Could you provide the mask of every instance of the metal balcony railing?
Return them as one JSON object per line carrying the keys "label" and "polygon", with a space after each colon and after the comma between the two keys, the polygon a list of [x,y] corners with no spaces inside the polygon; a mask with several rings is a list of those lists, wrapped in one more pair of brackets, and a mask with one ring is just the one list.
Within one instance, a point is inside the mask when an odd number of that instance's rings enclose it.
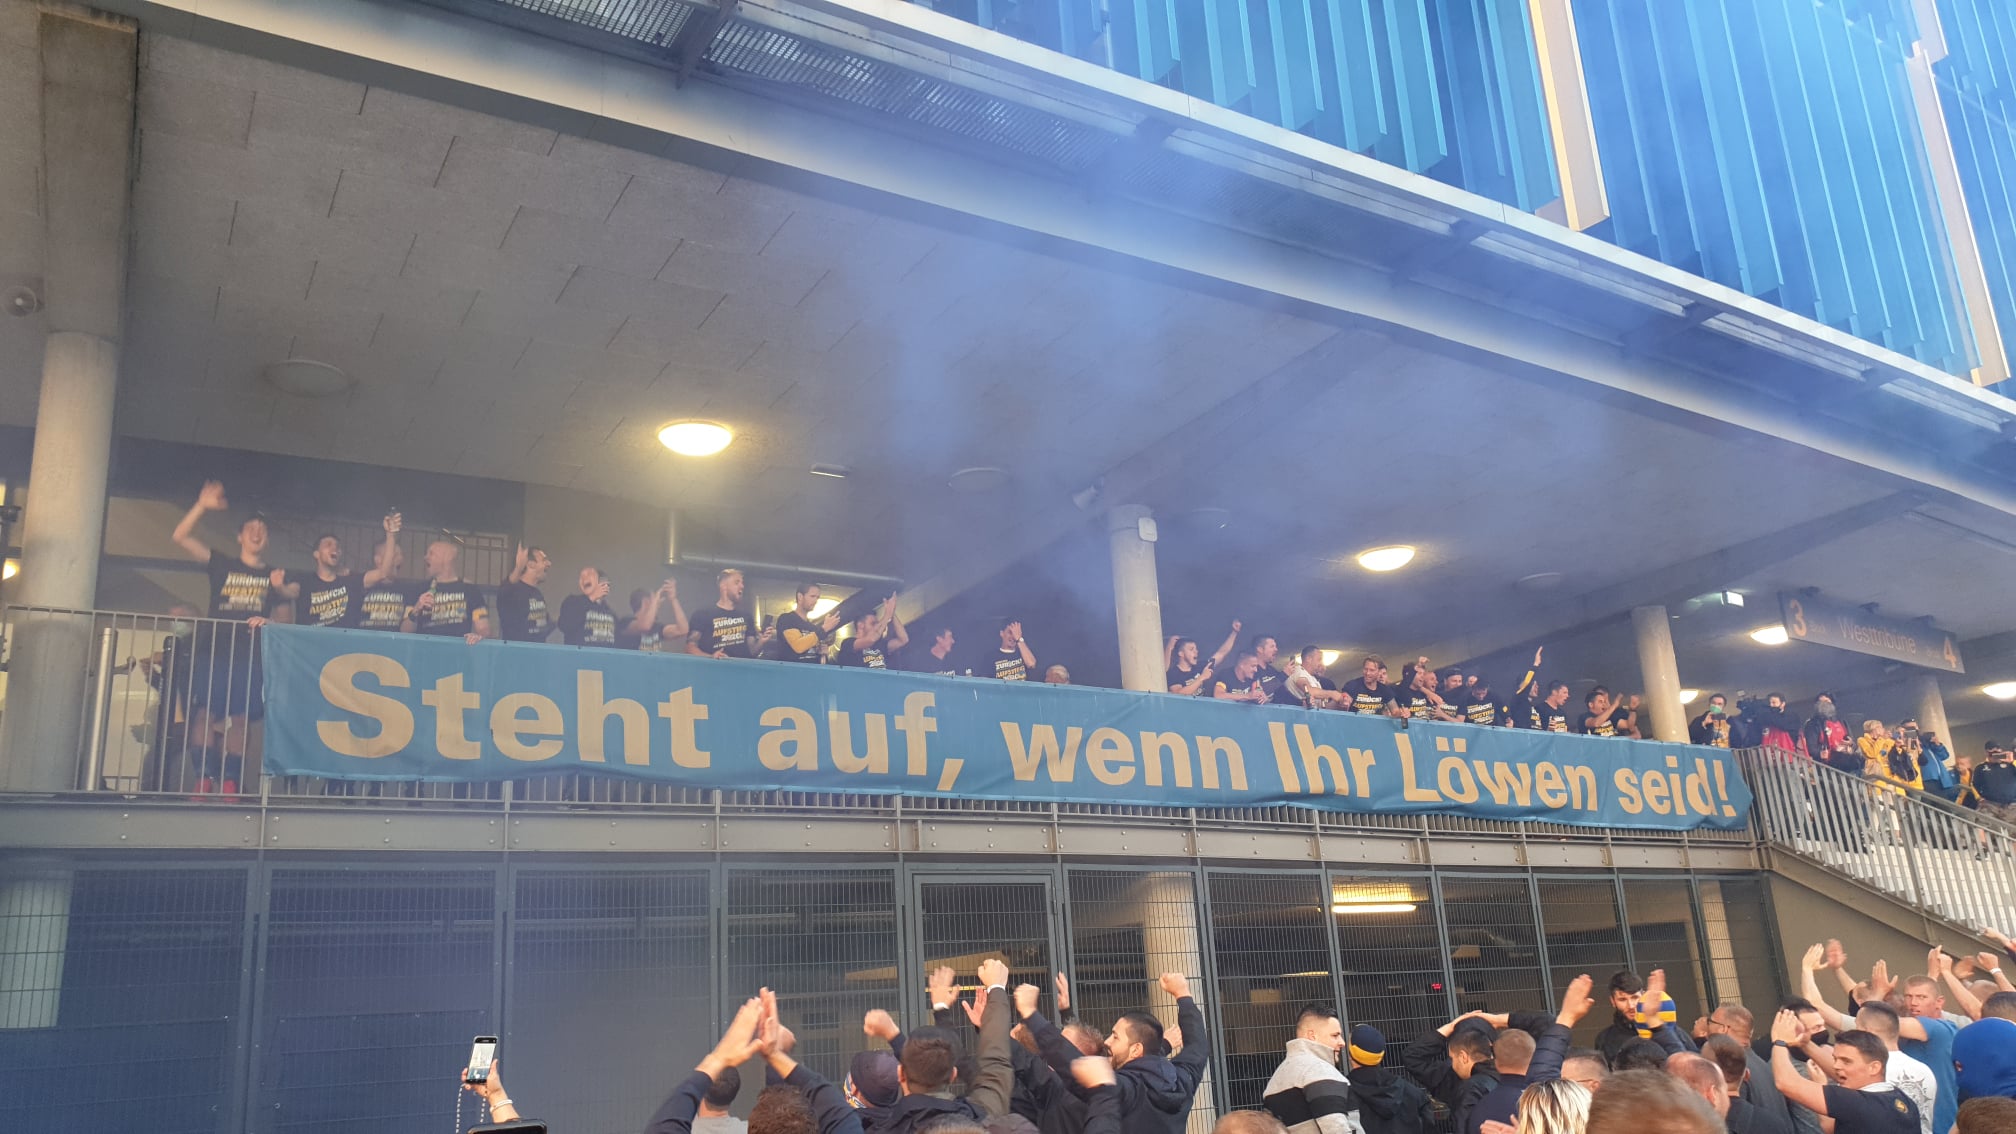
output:
{"label": "metal balcony railing", "polygon": [[1739,760],[1755,797],[1753,827],[1766,844],[1843,875],[1939,919],[1972,930],[2016,924],[2016,833],[2006,824],[1954,806],[1937,798],[1852,775],[1775,748],[1739,752]]}
{"label": "metal balcony railing", "polygon": [[[261,725],[252,723],[242,745],[199,737],[203,709],[237,710],[258,705],[256,638],[239,623],[125,612],[11,606],[0,611],[0,663],[9,674],[6,698],[0,704],[0,778],[15,793],[85,802],[117,799],[165,805],[226,802],[257,807],[414,807],[462,810],[745,815],[771,814],[1026,825],[1110,825],[1115,819],[1167,828],[1291,832],[1311,835],[1619,845],[1746,847],[1755,844],[1750,830],[1630,830],[1438,815],[1349,814],[1290,807],[1189,808],[708,789],[567,772],[496,783],[454,784],[398,781],[342,781],[300,776],[266,776],[260,770]],[[27,760],[44,760],[45,782],[24,790],[17,768]],[[41,721],[22,720],[31,706]]]}

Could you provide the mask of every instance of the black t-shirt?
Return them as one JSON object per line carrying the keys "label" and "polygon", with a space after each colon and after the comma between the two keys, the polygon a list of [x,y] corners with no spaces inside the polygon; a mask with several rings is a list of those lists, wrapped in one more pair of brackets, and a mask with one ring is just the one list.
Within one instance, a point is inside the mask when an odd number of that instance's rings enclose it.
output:
{"label": "black t-shirt", "polygon": [[1983,760],[1974,766],[1970,783],[1983,800],[2000,805],[2016,804],[2016,762],[1997,760]]}
{"label": "black t-shirt", "polygon": [[1514,696],[1506,705],[1503,712],[1503,721],[1509,727],[1537,730],[1542,728],[1542,713],[1545,707],[1534,695],[1528,693]]}
{"label": "black t-shirt", "polygon": [[615,648],[643,652],[661,652],[666,625],[654,625],[642,633],[635,631],[632,627],[635,618],[634,613],[631,618],[619,619],[615,631]]}
{"label": "black t-shirt", "polygon": [[1902,1092],[1887,1084],[1872,1090],[1854,1090],[1831,1083],[1822,1086],[1827,1114],[1835,1120],[1835,1134],[1916,1134],[1921,1129],[1917,1105]]}
{"label": "black t-shirt", "polygon": [[557,621],[563,640],[566,644],[576,646],[614,647],[616,643],[616,617],[604,601],[593,601],[578,593],[563,599]]}
{"label": "black t-shirt", "polygon": [[1286,687],[1286,675],[1280,670],[1269,664],[1258,670],[1255,678],[1269,703],[1299,705],[1301,703]]}
{"label": "black t-shirt", "polygon": [[764,656],[776,660],[816,663],[821,661],[826,634],[820,627],[793,609],[779,616],[775,624],[776,633],[766,650]]}
{"label": "black t-shirt", "polygon": [[1243,682],[1238,679],[1236,665],[1215,673],[1207,683],[1207,688],[1214,697],[1218,692],[1231,693],[1249,692],[1260,687],[1260,671],[1256,671],[1252,677]]}
{"label": "black t-shirt", "polygon": [[1500,709],[1490,697],[1477,695],[1474,691],[1465,691],[1460,716],[1470,724],[1485,726],[1498,724]]}
{"label": "black t-shirt", "polygon": [[879,669],[889,668],[882,640],[865,647],[861,646],[859,637],[850,637],[841,643],[838,656],[839,664],[845,666]]}
{"label": "black t-shirt", "polygon": [[956,677],[960,672],[954,663],[953,655],[949,654],[942,659],[935,656],[929,648],[915,649],[907,648],[897,654],[897,667],[906,671]]}
{"label": "black t-shirt", "polygon": [[300,591],[296,600],[295,620],[298,624],[324,626],[354,626],[363,592],[361,573],[346,573],[330,581],[322,580],[317,572],[301,572],[289,570],[284,579],[291,586],[298,586]]}
{"label": "black t-shirt", "polygon": [[739,610],[728,611],[714,605],[695,618],[692,631],[695,643],[702,653],[710,655],[721,652],[730,657],[752,658],[753,637],[749,614]]}
{"label": "black t-shirt", "polygon": [[1002,680],[1021,681],[1028,680],[1027,669],[1023,662],[1020,649],[1016,647],[1007,647],[997,650],[993,655],[991,676]]}
{"label": "black t-shirt", "polygon": [[522,582],[507,582],[498,589],[496,602],[500,636],[509,641],[545,641],[552,631],[547,603],[541,591],[530,584]]}
{"label": "black t-shirt", "polygon": [[[1206,664],[1200,664],[1196,669],[1185,671],[1178,666],[1172,666],[1167,672],[1165,679],[1165,688],[1187,685],[1191,681],[1206,671]],[[1184,695],[1204,695],[1210,692],[1209,680],[1198,682],[1194,693]]]}
{"label": "black t-shirt", "polygon": [[1359,714],[1376,715],[1384,711],[1386,705],[1397,698],[1396,688],[1390,684],[1382,684],[1375,689],[1370,687],[1362,676],[1345,683],[1341,690],[1348,698],[1346,708]]}
{"label": "black t-shirt", "polygon": [[1561,733],[1571,732],[1573,715],[1565,703],[1559,708],[1550,707],[1544,700],[1534,702],[1534,711],[1539,722],[1538,727],[1546,731]]}
{"label": "black t-shirt", "polygon": [[432,592],[434,601],[431,611],[421,611],[416,616],[416,632],[424,634],[442,636],[464,636],[475,631],[476,618],[487,617],[487,608],[481,588],[462,580],[431,583],[421,588],[421,594]]}
{"label": "black t-shirt", "polygon": [[1407,708],[1411,717],[1417,719],[1432,717],[1432,703],[1424,692],[1412,689],[1396,693],[1395,699]]}
{"label": "black t-shirt", "polygon": [[272,587],[272,568],[247,566],[239,557],[213,551],[207,565],[210,591],[210,618],[242,621],[257,617],[269,617],[279,600]]}
{"label": "black t-shirt", "polygon": [[1615,711],[1599,724],[1593,711],[1585,709],[1577,718],[1575,731],[1588,735],[1607,737],[1613,737],[1617,734],[1615,725],[1618,715]]}
{"label": "black t-shirt", "polygon": [[361,589],[355,625],[365,629],[394,632],[401,630],[405,612],[426,588],[423,582],[386,578],[374,586]]}

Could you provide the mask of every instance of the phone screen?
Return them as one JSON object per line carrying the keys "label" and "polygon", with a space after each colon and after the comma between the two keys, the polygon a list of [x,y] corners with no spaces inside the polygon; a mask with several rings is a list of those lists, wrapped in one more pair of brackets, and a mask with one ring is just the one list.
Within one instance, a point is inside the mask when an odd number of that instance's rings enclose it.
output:
{"label": "phone screen", "polygon": [[488,1080],[498,1041],[496,1036],[479,1036],[474,1038],[465,1081],[471,1083],[484,1083]]}

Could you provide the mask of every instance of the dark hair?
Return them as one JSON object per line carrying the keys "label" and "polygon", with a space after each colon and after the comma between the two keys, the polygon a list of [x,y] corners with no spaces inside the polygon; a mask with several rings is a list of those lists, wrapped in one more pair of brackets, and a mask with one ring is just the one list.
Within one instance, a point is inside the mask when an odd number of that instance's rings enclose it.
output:
{"label": "dark hair", "polygon": [[713,1076],[711,1084],[705,1095],[705,1102],[710,1106],[716,1108],[725,1108],[735,1101],[741,1090],[741,1078],[738,1068],[734,1066],[727,1066]]}
{"label": "dark hair", "polygon": [[817,582],[805,581],[798,584],[796,588],[795,595],[802,596],[817,588],[820,586]]}
{"label": "dark hair", "polygon": [[1257,654],[1252,650],[1246,649],[1238,651],[1234,658],[1234,662],[1235,668],[1239,664],[1249,659],[1257,660]]}
{"label": "dark hair", "polygon": [[1635,974],[1628,971],[1618,971],[1613,974],[1609,981],[1608,986],[1611,993],[1623,992],[1635,995],[1642,993],[1645,988],[1643,981]]}
{"label": "dark hair", "polygon": [[1900,1032],[1900,1015],[1890,1005],[1881,1001],[1868,1001],[1860,1004],[1854,1020],[1860,1029],[1887,1039],[1898,1039]]}
{"label": "dark hair", "polygon": [[2004,990],[1993,994],[1982,1002],[1981,1018],[1999,1018],[2016,1021],[2016,992]]}
{"label": "dark hair", "polygon": [[1486,1030],[1472,1028],[1457,1031],[1450,1039],[1448,1045],[1448,1051],[1453,1055],[1459,1053],[1467,1055],[1474,1061],[1481,1061],[1492,1058],[1493,1052],[1493,1038]]}
{"label": "dark hair", "polygon": [[780,1083],[768,1087],[761,1093],[746,1123],[751,1134],[817,1134],[818,1127],[804,1093],[800,1088],[789,1084]]}
{"label": "dark hair", "polygon": [[527,548],[527,555],[528,563],[531,559],[542,557],[546,558],[550,561],[550,556],[543,547],[533,546]]}
{"label": "dark hair", "polygon": [[1586,1134],[1725,1134],[1726,1125],[1703,1097],[1689,1090],[1677,1077],[1666,1074],[1662,1068],[1629,1070],[1610,1077],[1591,1102]]}
{"label": "dark hair", "polygon": [[916,1126],[917,1134],[987,1134],[987,1128],[981,1121],[961,1112],[954,1111],[942,1113],[931,1119]]}
{"label": "dark hair", "polygon": [[1810,1001],[1802,997],[1796,996],[1789,996],[1780,1001],[1780,1010],[1793,1012],[1797,1014],[1803,1012],[1813,1012],[1818,1011],[1817,1007]]}
{"label": "dark hair", "polygon": [[1154,1016],[1140,1012],[1130,1012],[1121,1016],[1118,1022],[1127,1025],[1129,1037],[1141,1044],[1147,1056],[1167,1053],[1162,1024]]}
{"label": "dark hair", "polygon": [[1361,665],[1367,663],[1373,664],[1384,667],[1386,663],[1382,657],[1376,654],[1366,654],[1362,660]]}
{"label": "dark hair", "polygon": [[630,593],[630,604],[633,611],[640,611],[652,592],[644,588],[636,588]]}
{"label": "dark hair", "polygon": [[1306,645],[1298,651],[1297,657],[1305,659],[1312,653],[1321,654],[1321,648],[1315,645]]}
{"label": "dark hair", "polygon": [[1774,699],[1790,704],[1786,697],[1781,693],[1775,691],[1767,694],[1766,701]]}
{"label": "dark hair", "polygon": [[333,540],[337,541],[340,547],[342,542],[340,537],[333,532],[325,531],[317,536],[311,545],[311,548],[319,549],[320,543],[324,540]]}
{"label": "dark hair", "polygon": [[1585,697],[1585,706],[1593,706],[1598,696],[1608,692],[1599,686],[1588,693]]}
{"label": "dark hair", "polygon": [[1728,699],[1724,693],[1716,692],[1709,695],[1708,700],[1711,703],[1719,699],[1727,703]]}
{"label": "dark hair", "polygon": [[1599,1049],[1581,1047],[1576,1047],[1568,1050],[1564,1056],[1563,1064],[1579,1061],[1591,1061],[1598,1065],[1607,1076],[1609,1069],[1609,1061]]}
{"label": "dark hair", "polygon": [[1570,687],[1567,682],[1563,681],[1557,679],[1549,682],[1547,686],[1547,694],[1550,696],[1557,691],[1568,691]]}
{"label": "dark hair", "polygon": [[1747,1071],[1746,1050],[1743,1045],[1727,1034],[1715,1034],[1708,1037],[1701,1047],[1701,1053],[1715,1062],[1720,1069],[1729,1085],[1739,1084]]}
{"label": "dark hair", "polygon": [[1250,649],[1257,653],[1263,643],[1271,641],[1279,642],[1274,635],[1263,633],[1256,633],[1250,637],[1248,641]]}
{"label": "dark hair", "polygon": [[1668,1053],[1659,1044],[1651,1040],[1641,1038],[1630,1041],[1619,1053],[1614,1066],[1618,1072],[1645,1070],[1664,1071]]}
{"label": "dark hair", "polygon": [[907,1085],[911,1091],[925,1093],[941,1089],[952,1081],[959,1056],[959,1046],[949,1032],[935,1028],[918,1028],[907,1040],[899,1062]]}
{"label": "dark hair", "polygon": [[1178,638],[1172,650],[1172,660],[1176,655],[1180,655],[1183,649],[1187,645],[1196,645],[1195,640],[1190,638]]}
{"label": "dark hair", "polygon": [[1013,616],[1008,616],[1001,619],[997,628],[997,632],[1004,631],[1013,625],[1019,624],[1020,619]]}
{"label": "dark hair", "polygon": [[1319,1002],[1312,1002],[1304,1006],[1298,1014],[1296,1022],[1298,1031],[1303,1024],[1312,1021],[1321,1022],[1338,1017],[1338,1012],[1330,1004]]}
{"label": "dark hair", "polygon": [[1881,1038],[1872,1032],[1860,1029],[1849,1029],[1837,1033],[1834,1038],[1836,1048],[1844,1046],[1853,1048],[1865,1059],[1881,1066],[1887,1064],[1888,1048]]}

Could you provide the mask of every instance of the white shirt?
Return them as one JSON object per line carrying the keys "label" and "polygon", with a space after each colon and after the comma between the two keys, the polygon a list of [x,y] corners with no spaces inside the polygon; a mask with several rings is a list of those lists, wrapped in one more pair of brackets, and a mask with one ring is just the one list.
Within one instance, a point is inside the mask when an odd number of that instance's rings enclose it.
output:
{"label": "white shirt", "polygon": [[1921,1134],[1932,1134],[1933,1111],[1938,1088],[1937,1081],[1930,1067],[1921,1061],[1900,1051],[1890,1051],[1885,1062],[1886,1082],[1894,1086],[1918,1107]]}

